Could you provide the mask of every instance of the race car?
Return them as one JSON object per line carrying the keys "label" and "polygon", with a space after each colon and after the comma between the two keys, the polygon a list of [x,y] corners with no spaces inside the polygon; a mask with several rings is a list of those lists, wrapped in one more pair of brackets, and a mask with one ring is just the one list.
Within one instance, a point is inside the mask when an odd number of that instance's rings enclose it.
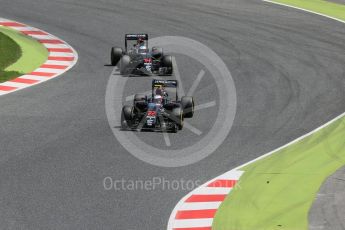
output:
{"label": "race car", "polygon": [[152,82],[152,94],[150,98],[144,94],[136,94],[134,98],[133,105],[126,105],[122,107],[121,122],[121,128],[124,130],[147,130],[167,132],[171,132],[175,133],[183,128],[184,120],[186,118],[192,118],[194,114],[194,98],[189,96],[183,96],[179,101],[178,92],[178,81],[174,80],[160,80],[154,79]]}
{"label": "race car", "polygon": [[121,48],[117,47],[112,47],[111,52],[111,64],[114,66],[118,65],[120,69],[120,73],[123,75],[126,74],[149,75],[155,74],[162,75],[172,75],[173,71],[172,56],[168,55],[164,55],[162,48],[158,47],[152,47],[151,52],[148,46],[148,34],[125,34],[125,51]]}

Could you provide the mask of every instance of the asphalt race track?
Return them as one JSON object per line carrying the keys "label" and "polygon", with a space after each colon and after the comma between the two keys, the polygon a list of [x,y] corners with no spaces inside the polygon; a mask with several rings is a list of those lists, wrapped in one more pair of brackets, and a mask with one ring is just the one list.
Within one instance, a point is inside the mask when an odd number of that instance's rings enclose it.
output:
{"label": "asphalt race track", "polygon": [[[44,0],[0,0],[0,16],[25,23],[47,31],[63,39],[75,48],[79,55],[79,62],[73,69],[62,76],[45,83],[0,98],[0,221],[3,229],[96,229],[159,230],[165,229],[169,215],[177,202],[188,191],[157,189],[153,191],[126,191],[104,190],[103,179],[108,176],[114,179],[149,180],[154,177],[162,177],[168,180],[198,180],[205,181],[278,147],[308,132],[345,111],[344,95],[345,57],[345,30],[343,24],[318,16],[254,0],[201,0],[170,1],[162,0],[121,1],[61,0],[54,1]],[[152,37],[167,35],[192,38],[208,46],[222,58],[231,72],[237,90],[237,110],[232,130],[223,143],[212,155],[197,163],[185,167],[171,168],[153,166],[137,159],[125,150],[115,138],[108,123],[105,110],[105,91],[113,68],[108,66],[110,46],[123,44],[123,37],[126,32],[147,32]],[[182,77],[189,84],[198,73],[198,68],[185,57],[175,57]],[[202,101],[211,96],[220,97],[205,76],[197,90],[196,100]],[[194,141],[193,133],[184,130],[171,139],[185,146]],[[203,132],[208,132],[206,124],[211,118],[201,113],[191,122]],[[148,78],[131,78],[129,84],[137,90],[147,91]],[[165,146],[164,139],[153,133],[146,133],[144,139],[152,135],[156,146]]]}
{"label": "asphalt race track", "polygon": [[345,206],[344,191],[345,181],[344,177],[345,173],[345,167],[339,169],[336,173],[329,177],[323,185],[318,193],[309,215],[309,225],[310,229],[339,230],[343,230],[345,227],[344,214]]}

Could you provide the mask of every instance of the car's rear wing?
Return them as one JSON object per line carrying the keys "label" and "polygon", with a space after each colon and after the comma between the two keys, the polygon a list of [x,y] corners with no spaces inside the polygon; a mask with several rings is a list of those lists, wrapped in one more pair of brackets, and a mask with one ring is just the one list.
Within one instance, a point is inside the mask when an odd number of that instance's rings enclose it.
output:
{"label": "car's rear wing", "polygon": [[163,80],[153,79],[152,82],[152,96],[153,96],[156,89],[159,88],[176,88],[176,102],[178,99],[178,89],[177,91],[178,85],[178,81],[176,80]]}
{"label": "car's rear wing", "polygon": [[125,40],[139,40],[137,39],[141,38],[145,40],[148,40],[148,34],[126,34],[125,36]]}
{"label": "car's rear wing", "polygon": [[135,40],[134,41],[139,39],[140,38],[141,38],[146,41],[146,45],[148,46],[148,34],[125,34],[125,47],[127,52],[127,41],[131,41]]}

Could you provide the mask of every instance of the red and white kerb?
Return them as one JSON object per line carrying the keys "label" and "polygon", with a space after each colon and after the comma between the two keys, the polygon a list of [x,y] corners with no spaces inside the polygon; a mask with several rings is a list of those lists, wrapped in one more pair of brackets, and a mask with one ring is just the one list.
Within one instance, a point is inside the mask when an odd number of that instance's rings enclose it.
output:
{"label": "red and white kerb", "polygon": [[0,26],[7,27],[18,31],[37,40],[44,46],[46,47],[49,53],[46,62],[37,69],[32,72],[14,79],[6,82],[0,83],[0,95],[8,94],[9,93],[28,87],[38,84],[56,77],[62,74],[71,68],[77,63],[78,55],[74,49],[64,41],[46,32],[36,28],[17,22],[1,18],[0,19]]}

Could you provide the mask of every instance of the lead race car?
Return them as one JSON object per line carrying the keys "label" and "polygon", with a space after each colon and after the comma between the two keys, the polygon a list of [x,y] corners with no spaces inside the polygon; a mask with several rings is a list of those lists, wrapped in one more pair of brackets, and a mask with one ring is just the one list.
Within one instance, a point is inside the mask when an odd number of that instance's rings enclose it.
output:
{"label": "lead race car", "polygon": [[154,79],[152,82],[152,93],[151,97],[148,97],[144,94],[136,94],[133,101],[133,105],[126,105],[122,107],[121,122],[121,128],[124,130],[147,130],[167,132],[171,132],[175,133],[183,128],[184,118],[192,118],[194,114],[194,98],[189,96],[184,96],[179,100],[177,89],[178,87],[178,81],[174,80],[160,80]]}
{"label": "lead race car", "polygon": [[148,46],[148,34],[125,34],[125,51],[121,48],[117,47],[112,47],[111,52],[111,64],[114,66],[119,65],[121,75],[122,74],[129,74],[150,75],[154,74],[163,75],[170,75],[173,73],[172,56],[168,55],[164,55],[162,48],[158,47],[152,47],[151,52]]}

